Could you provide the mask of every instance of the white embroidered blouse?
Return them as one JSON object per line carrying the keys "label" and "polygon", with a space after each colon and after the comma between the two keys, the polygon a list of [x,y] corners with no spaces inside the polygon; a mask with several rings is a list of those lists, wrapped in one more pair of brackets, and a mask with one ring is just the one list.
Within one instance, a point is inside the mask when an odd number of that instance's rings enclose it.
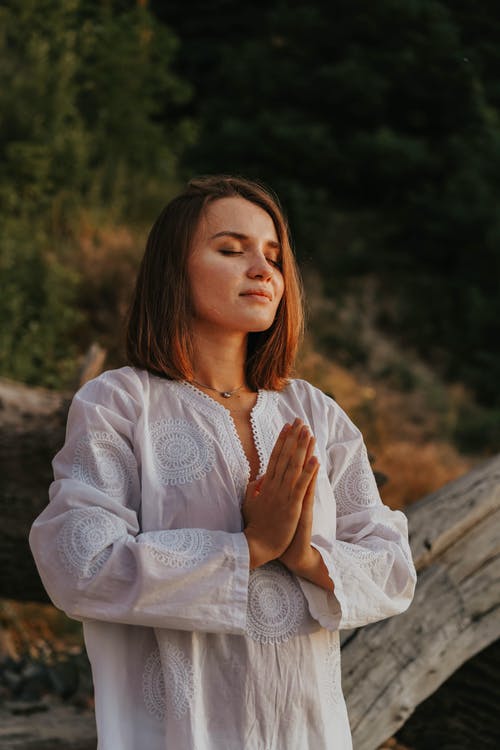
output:
{"label": "white embroidered blouse", "polygon": [[29,540],[41,577],[54,603],[70,616],[83,621],[85,641],[93,673],[100,750],[348,750],[353,746],[341,687],[339,629],[357,627],[404,611],[412,600],[416,577],[408,543],[406,516],[382,505],[360,432],[333,400],[303,380],[293,380],[282,392],[260,391],[250,419],[263,473],[281,426],[299,417],[312,428],[321,465],[316,488],[312,543],[321,553],[335,587],[334,594],[293,575],[277,560],[249,572],[249,556],[240,509],[250,468],[229,411],[189,383],[169,381],[139,369],[126,367],[104,373],[79,389],[70,407],[65,444],[53,461],[55,480],[50,487],[50,503],[33,525]]}

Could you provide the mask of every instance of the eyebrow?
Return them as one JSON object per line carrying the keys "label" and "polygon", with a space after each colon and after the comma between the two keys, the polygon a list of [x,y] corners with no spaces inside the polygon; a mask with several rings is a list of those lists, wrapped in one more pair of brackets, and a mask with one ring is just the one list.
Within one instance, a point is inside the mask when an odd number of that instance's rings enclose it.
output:
{"label": "eyebrow", "polygon": [[[228,236],[238,240],[244,241],[250,239],[249,236],[242,233],[227,230],[223,230],[213,235],[210,239],[214,239],[218,237],[224,236]],[[281,251],[281,246],[278,242],[271,240],[267,240],[266,244],[271,247]]]}

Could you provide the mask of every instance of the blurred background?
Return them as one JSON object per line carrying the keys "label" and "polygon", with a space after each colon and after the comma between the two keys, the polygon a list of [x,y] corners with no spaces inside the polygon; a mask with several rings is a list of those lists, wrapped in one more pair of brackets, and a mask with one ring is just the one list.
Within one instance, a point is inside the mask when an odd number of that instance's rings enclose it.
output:
{"label": "blurred background", "polygon": [[[465,472],[500,449],[500,427],[500,8],[495,0],[325,0],[260,2],[149,0],[3,0],[0,9],[0,371],[5,389],[27,402],[36,392],[51,416],[89,375],[124,364],[121,325],[149,228],[163,206],[196,174],[223,172],[259,179],[276,191],[286,211],[307,290],[309,326],[296,372],[334,396],[364,432],[385,503],[401,508]],[[26,648],[38,658],[55,638],[79,652],[79,630],[50,610],[13,602],[11,592],[0,608],[5,633],[2,658],[16,660]],[[24,429],[3,410],[9,436]],[[1,678],[0,693],[10,698],[12,690]]]}

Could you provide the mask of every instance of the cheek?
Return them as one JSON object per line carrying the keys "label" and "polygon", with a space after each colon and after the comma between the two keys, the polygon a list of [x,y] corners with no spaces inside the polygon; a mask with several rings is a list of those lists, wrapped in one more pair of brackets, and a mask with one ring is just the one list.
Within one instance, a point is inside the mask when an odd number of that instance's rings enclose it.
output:
{"label": "cheek", "polygon": [[284,292],[284,281],[283,277],[280,277],[280,281],[276,283],[275,292],[276,299],[278,300],[278,305],[280,300],[283,298]]}
{"label": "cheek", "polygon": [[215,280],[217,277],[217,273],[206,263],[192,262],[190,266],[188,263],[188,272],[189,284],[193,300],[196,301],[200,300],[209,293],[211,289],[215,284]]}
{"label": "cheek", "polygon": [[209,267],[205,265],[202,267],[192,267],[190,275],[190,287],[193,313],[198,317],[216,320],[222,319],[227,313],[226,309],[228,300],[230,281],[224,273],[224,269]]}
{"label": "cheek", "polygon": [[212,308],[218,299],[220,302],[220,290],[214,279],[207,275],[198,279],[193,279],[191,285],[191,296],[194,308],[198,311],[200,310]]}

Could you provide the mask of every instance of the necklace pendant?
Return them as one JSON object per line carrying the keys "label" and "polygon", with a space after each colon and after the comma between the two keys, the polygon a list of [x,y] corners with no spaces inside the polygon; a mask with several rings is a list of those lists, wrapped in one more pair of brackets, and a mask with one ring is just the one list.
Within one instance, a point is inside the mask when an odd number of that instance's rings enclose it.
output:
{"label": "necklace pendant", "polygon": [[221,392],[221,396],[225,398],[230,398],[232,394],[230,392],[224,391],[226,392]]}

